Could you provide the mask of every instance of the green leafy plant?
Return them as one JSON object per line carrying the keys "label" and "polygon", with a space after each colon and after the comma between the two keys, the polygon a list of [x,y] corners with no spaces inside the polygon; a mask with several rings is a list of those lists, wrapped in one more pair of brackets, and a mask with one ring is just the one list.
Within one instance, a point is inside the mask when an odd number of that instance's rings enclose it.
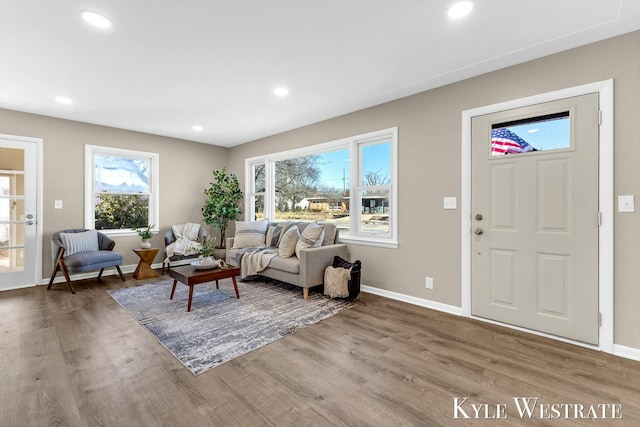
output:
{"label": "green leafy plant", "polygon": [[218,171],[213,171],[213,182],[210,183],[210,187],[204,190],[204,194],[208,196],[202,209],[203,216],[205,223],[212,225],[220,230],[221,243],[221,247],[225,248],[225,234],[229,221],[235,221],[240,217],[241,211],[238,205],[238,201],[244,197],[235,174],[228,174],[225,167]]}
{"label": "green leafy plant", "polygon": [[135,230],[142,240],[150,239],[152,236],[151,228],[152,229],[154,225],[149,225],[145,228],[139,228]]}
{"label": "green leafy plant", "polygon": [[199,250],[198,248],[198,252],[201,256],[205,257],[209,257],[213,255],[214,254],[214,250],[216,247],[216,239],[214,236],[209,238],[205,237],[201,243]]}

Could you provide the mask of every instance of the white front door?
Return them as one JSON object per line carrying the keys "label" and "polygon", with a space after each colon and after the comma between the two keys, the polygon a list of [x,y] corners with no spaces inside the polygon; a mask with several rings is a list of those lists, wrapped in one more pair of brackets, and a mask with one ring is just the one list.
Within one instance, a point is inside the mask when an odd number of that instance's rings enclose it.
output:
{"label": "white front door", "polygon": [[14,139],[8,136],[0,136],[0,290],[12,289],[36,284],[37,243],[36,204],[37,164],[37,145],[33,142],[18,138]]}
{"label": "white front door", "polygon": [[590,94],[474,117],[472,121],[471,165],[472,173],[471,196],[471,311],[473,315],[567,338],[597,345],[599,328],[598,285],[598,161],[599,119],[598,94]]}

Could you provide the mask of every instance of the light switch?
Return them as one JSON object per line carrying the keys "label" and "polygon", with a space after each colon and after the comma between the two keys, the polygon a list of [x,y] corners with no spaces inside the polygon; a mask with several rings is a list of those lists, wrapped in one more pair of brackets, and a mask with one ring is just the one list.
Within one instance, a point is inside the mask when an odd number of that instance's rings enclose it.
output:
{"label": "light switch", "polygon": [[55,200],[54,203],[54,208],[57,209],[61,209],[63,208],[63,204],[62,200]]}
{"label": "light switch", "polygon": [[618,212],[634,212],[635,208],[634,195],[619,195],[618,198]]}
{"label": "light switch", "polygon": [[457,198],[455,197],[444,197],[444,201],[443,206],[444,209],[456,209],[457,207]]}

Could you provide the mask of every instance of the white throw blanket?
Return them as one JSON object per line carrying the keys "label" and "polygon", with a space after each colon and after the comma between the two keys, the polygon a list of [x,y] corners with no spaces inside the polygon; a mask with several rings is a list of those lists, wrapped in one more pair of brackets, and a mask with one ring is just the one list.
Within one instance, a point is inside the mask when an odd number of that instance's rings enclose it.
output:
{"label": "white throw blanket", "polygon": [[173,225],[172,230],[176,240],[170,244],[165,248],[167,256],[165,262],[169,263],[169,258],[175,254],[180,255],[190,255],[197,254],[201,246],[201,245],[197,240],[200,229],[200,224],[192,223]]}
{"label": "white throw blanket", "polygon": [[267,249],[251,252],[247,252],[242,256],[240,264],[241,264],[241,278],[243,279],[249,276],[255,275],[267,268],[271,260],[276,256],[278,256],[278,248],[267,248]]}
{"label": "white throw blanket", "polygon": [[351,269],[337,268],[330,266],[326,268],[324,276],[324,294],[332,298],[345,298],[349,296],[348,283],[351,277]]}

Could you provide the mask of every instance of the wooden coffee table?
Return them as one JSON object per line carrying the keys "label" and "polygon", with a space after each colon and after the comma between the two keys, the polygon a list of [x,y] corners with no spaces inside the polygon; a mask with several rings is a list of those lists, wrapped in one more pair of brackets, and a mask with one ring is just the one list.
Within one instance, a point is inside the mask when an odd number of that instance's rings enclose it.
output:
{"label": "wooden coffee table", "polygon": [[170,299],[173,299],[176,287],[178,281],[190,287],[189,292],[187,312],[191,310],[193,291],[194,285],[215,281],[217,289],[219,289],[218,281],[222,279],[228,278],[232,279],[237,300],[239,296],[236,277],[240,275],[240,267],[219,268],[203,270],[199,270],[190,264],[186,266],[174,267],[169,268],[169,276],[174,279]]}

